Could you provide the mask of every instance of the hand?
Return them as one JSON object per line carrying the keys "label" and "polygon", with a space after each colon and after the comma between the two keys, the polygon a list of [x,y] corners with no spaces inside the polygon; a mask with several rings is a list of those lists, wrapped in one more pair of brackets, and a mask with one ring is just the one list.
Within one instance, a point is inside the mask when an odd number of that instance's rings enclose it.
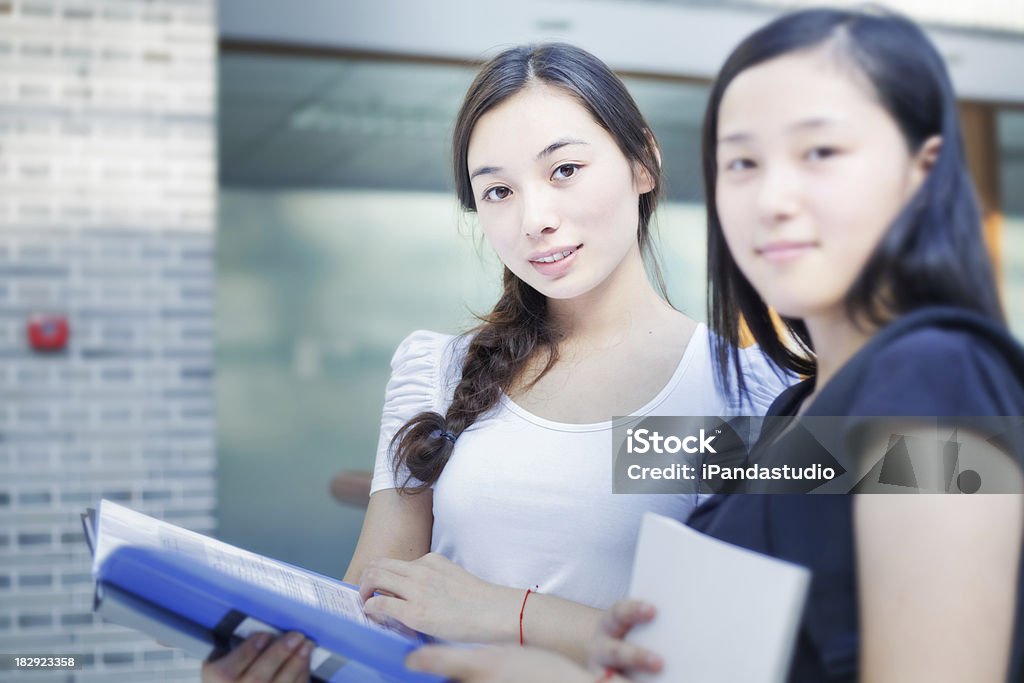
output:
{"label": "hand", "polygon": [[293,632],[276,638],[268,633],[254,634],[233,650],[217,660],[204,662],[202,668],[202,683],[307,683],[310,675],[310,657],[315,644],[303,638],[302,634]]}
{"label": "hand", "polygon": [[613,605],[602,621],[588,651],[588,661],[591,666],[598,669],[610,668],[619,671],[657,673],[663,668],[663,660],[656,654],[627,642],[623,638],[637,624],[649,622],[655,617],[655,607],[651,604],[635,600],[624,600]]}
{"label": "hand", "polygon": [[518,639],[518,618],[523,592],[483,581],[441,555],[430,553],[412,562],[389,559],[379,559],[372,562],[363,573],[360,584],[360,594],[364,601],[364,610],[367,616],[377,622],[395,619],[413,629],[442,639],[466,642],[491,642],[501,640],[509,641]]}
{"label": "hand", "polygon": [[428,646],[419,649],[410,654],[406,661],[407,667],[413,670],[438,674],[466,683],[594,683],[597,677],[571,661],[550,651],[534,648],[505,645],[474,648],[465,648],[446,646]]}

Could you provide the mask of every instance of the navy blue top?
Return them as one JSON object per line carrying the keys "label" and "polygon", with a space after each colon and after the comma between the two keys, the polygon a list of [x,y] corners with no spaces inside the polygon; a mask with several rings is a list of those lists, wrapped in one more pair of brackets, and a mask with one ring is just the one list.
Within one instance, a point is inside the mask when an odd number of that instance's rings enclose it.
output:
{"label": "navy blue top", "polygon": [[[803,414],[813,416],[1024,416],[1024,351],[1000,325],[978,315],[948,308],[927,308],[904,316],[879,331],[827,384]],[[806,566],[813,571],[808,600],[798,636],[789,678],[791,682],[856,681],[859,652],[858,602],[851,495],[740,494],[714,497],[688,519],[689,526],[727,542]],[[1024,574],[1019,571],[1016,619],[1008,681],[1024,681]],[[815,387],[813,378],[787,389],[770,408],[768,415],[794,416]],[[762,448],[780,429],[774,429],[753,449],[784,450],[786,435]],[[1020,444],[1011,444],[1012,451],[1020,457]]]}

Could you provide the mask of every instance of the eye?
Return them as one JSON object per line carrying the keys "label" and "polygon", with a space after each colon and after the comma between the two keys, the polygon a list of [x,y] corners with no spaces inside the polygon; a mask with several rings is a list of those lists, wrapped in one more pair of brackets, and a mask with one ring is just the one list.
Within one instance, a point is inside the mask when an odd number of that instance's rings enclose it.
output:
{"label": "eye", "polygon": [[807,160],[814,161],[818,161],[823,160],[838,154],[839,150],[833,147],[823,146],[810,148],[804,155]]}
{"label": "eye", "polygon": [[511,189],[505,186],[495,186],[485,190],[482,197],[483,201],[494,202],[498,202],[508,198],[512,193]]}
{"label": "eye", "polygon": [[749,158],[736,158],[726,162],[725,167],[726,171],[734,172],[752,169],[755,167],[755,163]]}
{"label": "eye", "polygon": [[568,163],[570,164],[563,164],[557,167],[552,175],[552,179],[568,179],[575,176],[582,165]]}

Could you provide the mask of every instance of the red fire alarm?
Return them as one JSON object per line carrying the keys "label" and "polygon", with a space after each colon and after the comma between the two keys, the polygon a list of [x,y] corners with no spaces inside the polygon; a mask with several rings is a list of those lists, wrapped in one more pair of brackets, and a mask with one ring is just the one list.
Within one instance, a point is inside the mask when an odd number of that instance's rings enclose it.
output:
{"label": "red fire alarm", "polygon": [[31,316],[28,322],[27,333],[28,341],[34,350],[42,352],[53,352],[62,350],[66,347],[70,333],[68,321],[65,315],[42,314]]}

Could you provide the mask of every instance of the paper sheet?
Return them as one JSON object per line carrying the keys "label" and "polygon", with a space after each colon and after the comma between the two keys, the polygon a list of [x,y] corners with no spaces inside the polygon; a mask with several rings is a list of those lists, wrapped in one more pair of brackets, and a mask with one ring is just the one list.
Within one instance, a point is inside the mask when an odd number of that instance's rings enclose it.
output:
{"label": "paper sheet", "polygon": [[637,681],[723,683],[779,683],[785,681],[810,579],[808,569],[728,544],[704,535],[672,519],[648,512],[644,518],[633,569],[630,597],[654,603],[658,611],[654,621],[634,628],[627,640],[660,654],[666,664],[661,674],[636,676]]}
{"label": "paper sheet", "polygon": [[385,627],[365,617],[358,591],[343,584],[174,525],[153,518],[104,499],[99,506],[97,520],[97,545],[93,563],[93,575],[114,550],[125,545],[166,549],[182,554],[231,576],[373,628],[397,632],[407,636],[416,634],[401,626]]}

